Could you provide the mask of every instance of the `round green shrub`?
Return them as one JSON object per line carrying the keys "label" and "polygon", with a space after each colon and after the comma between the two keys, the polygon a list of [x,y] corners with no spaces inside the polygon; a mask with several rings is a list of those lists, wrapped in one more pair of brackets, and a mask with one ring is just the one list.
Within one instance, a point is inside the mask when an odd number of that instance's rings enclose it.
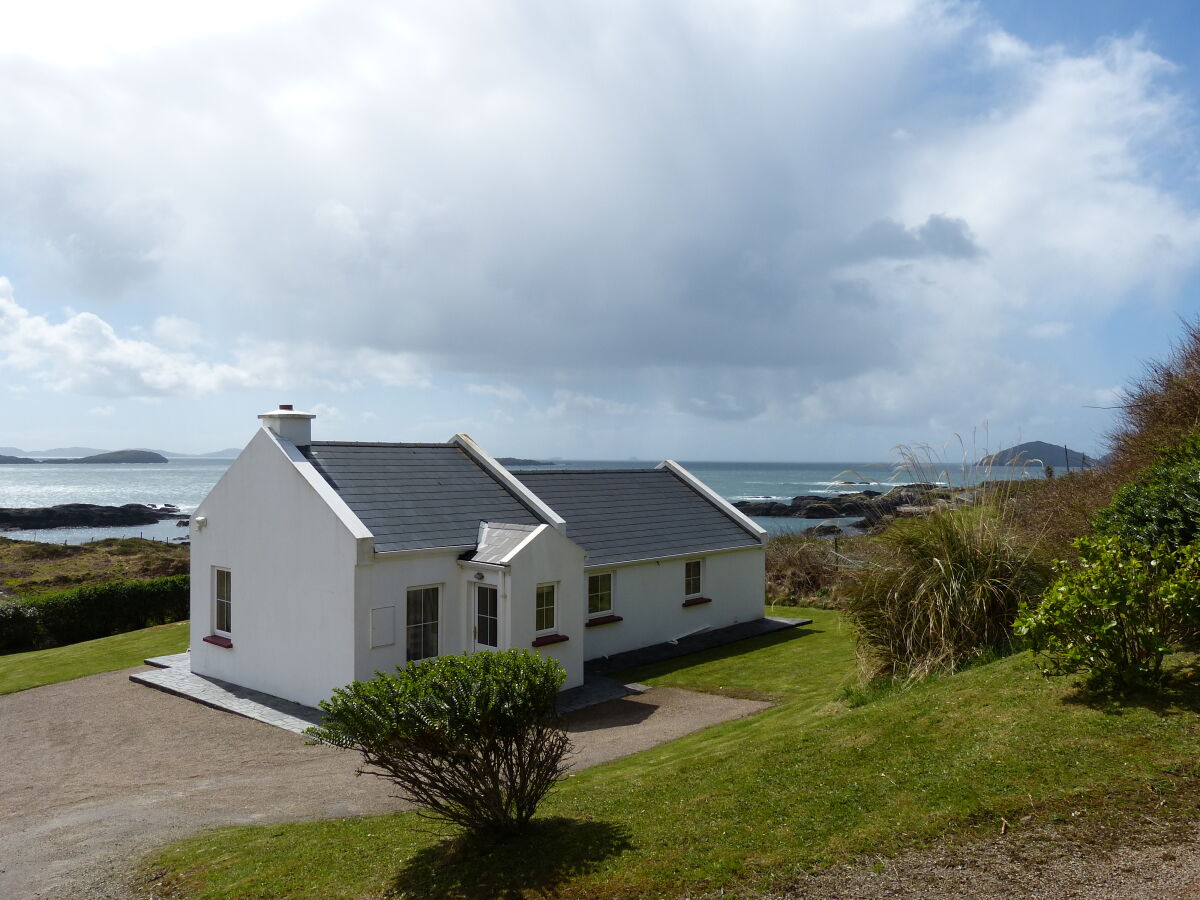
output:
{"label": "round green shrub", "polygon": [[325,720],[307,732],[318,741],[358,751],[364,756],[360,771],[389,779],[429,814],[461,826],[476,838],[499,839],[525,830],[542,798],[565,771],[564,758],[571,747],[555,709],[565,674],[558,662],[521,649],[442,657],[411,663],[392,674],[377,673],[373,679],[335,690],[331,699],[320,704]]}
{"label": "round green shrub", "polygon": [[1158,461],[1146,469],[1134,480],[1117,491],[1111,503],[1097,514],[1094,527],[1098,534],[1114,536],[1147,546],[1164,546],[1174,549],[1196,542],[1200,537],[1200,434],[1194,434],[1175,447],[1161,452]]}
{"label": "round green shrub", "polygon": [[1047,675],[1084,674],[1093,684],[1132,688],[1155,687],[1163,681],[1163,658],[1193,632],[1200,618],[1200,549],[1195,545],[1149,548],[1112,535],[1076,540],[1080,560],[1077,566],[1058,563],[1058,577],[1039,601],[1023,604],[1015,628],[1040,658]]}

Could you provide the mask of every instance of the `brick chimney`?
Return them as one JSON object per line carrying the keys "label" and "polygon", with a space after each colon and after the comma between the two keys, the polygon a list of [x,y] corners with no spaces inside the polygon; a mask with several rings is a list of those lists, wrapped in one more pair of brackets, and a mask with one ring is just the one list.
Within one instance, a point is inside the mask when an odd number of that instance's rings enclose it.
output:
{"label": "brick chimney", "polygon": [[287,440],[298,447],[311,445],[311,421],[315,418],[315,414],[294,410],[292,404],[280,404],[279,408],[259,415],[258,417],[265,427],[281,438]]}

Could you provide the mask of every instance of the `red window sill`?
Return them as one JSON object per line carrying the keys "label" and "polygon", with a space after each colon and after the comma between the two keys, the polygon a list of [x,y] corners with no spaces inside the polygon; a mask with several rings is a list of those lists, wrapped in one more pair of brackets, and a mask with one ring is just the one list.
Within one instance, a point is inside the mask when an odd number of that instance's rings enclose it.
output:
{"label": "red window sill", "polygon": [[532,641],[531,646],[535,648],[541,647],[563,642],[568,641],[570,637],[559,634],[550,634],[539,637]]}
{"label": "red window sill", "polygon": [[623,617],[619,615],[611,614],[588,619],[585,626],[589,628],[623,621]]}
{"label": "red window sill", "polygon": [[707,604],[713,602],[711,598],[703,597],[696,597],[694,598],[687,599],[682,602],[682,607],[689,607]]}
{"label": "red window sill", "polygon": [[202,641],[227,649],[232,649],[233,645],[232,641],[230,638],[218,635],[210,635],[203,637]]}

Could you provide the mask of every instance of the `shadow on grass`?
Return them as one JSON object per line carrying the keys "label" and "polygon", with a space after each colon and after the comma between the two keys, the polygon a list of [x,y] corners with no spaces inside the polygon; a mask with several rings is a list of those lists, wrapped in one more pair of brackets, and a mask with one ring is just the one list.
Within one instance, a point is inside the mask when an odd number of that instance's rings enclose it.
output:
{"label": "shadow on grass", "polygon": [[1168,677],[1164,685],[1156,689],[1130,690],[1102,689],[1082,684],[1064,698],[1065,703],[1085,705],[1110,715],[1121,715],[1131,708],[1145,709],[1161,716],[1200,713],[1200,672],[1193,664],[1174,666],[1168,670]]}
{"label": "shadow on grass", "polygon": [[530,893],[536,896],[550,896],[565,881],[595,871],[606,860],[632,848],[628,829],[610,823],[554,817],[534,820],[527,834],[498,844],[482,846],[460,837],[444,840],[415,854],[392,881],[390,897],[430,898],[434,900],[472,900],[488,898],[520,898]]}
{"label": "shadow on grass", "polygon": [[824,633],[823,629],[806,626],[799,626],[744,639],[718,647],[693,652],[671,658],[638,665],[612,673],[612,677],[625,682],[636,682],[661,676],[696,665],[709,662],[734,658],[766,648],[788,643],[810,636]]}

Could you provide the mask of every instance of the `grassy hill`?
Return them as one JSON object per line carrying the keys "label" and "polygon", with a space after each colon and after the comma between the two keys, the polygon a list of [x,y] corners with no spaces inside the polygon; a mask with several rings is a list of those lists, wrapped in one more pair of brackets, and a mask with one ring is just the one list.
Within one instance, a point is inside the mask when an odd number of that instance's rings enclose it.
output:
{"label": "grassy hill", "polygon": [[113,581],[144,579],[188,573],[188,547],[134,538],[111,538],[80,545],[62,545],[0,538],[0,595],[12,599],[53,591]]}
{"label": "grassy hill", "polygon": [[870,853],[889,853],[951,833],[964,840],[1069,817],[1081,810],[1117,821],[1153,804],[1159,817],[1195,808],[1200,735],[1194,725],[1200,694],[1187,679],[1177,691],[1150,701],[1121,704],[1084,695],[1065,680],[1047,681],[1035,670],[1028,654],[1017,654],[898,692],[854,692],[856,665],[850,634],[836,611],[806,610],[814,625],[625,674],[632,679],[705,691],[777,698],[777,706],[759,715],[716,727],[567,778],[546,801],[536,833],[491,851],[471,851],[414,814],[220,829],[174,844],[145,861],[145,878],[159,896],[333,898],[528,896],[554,895],[570,898],[679,897],[727,890],[740,896],[788,889],[809,870]]}

